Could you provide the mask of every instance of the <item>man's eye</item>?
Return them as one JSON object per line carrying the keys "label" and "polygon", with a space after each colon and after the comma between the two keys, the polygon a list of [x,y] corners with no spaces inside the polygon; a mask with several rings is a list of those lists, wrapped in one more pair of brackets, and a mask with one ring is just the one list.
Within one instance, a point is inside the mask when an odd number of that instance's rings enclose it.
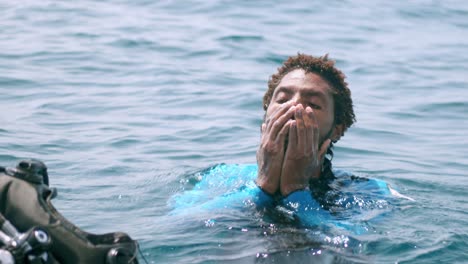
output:
{"label": "man's eye", "polygon": [[318,110],[322,108],[318,105],[313,103],[309,103],[309,106],[313,109],[317,109]]}
{"label": "man's eye", "polygon": [[277,99],[276,102],[280,104],[283,104],[287,102],[288,100],[285,98],[279,98],[281,99]]}

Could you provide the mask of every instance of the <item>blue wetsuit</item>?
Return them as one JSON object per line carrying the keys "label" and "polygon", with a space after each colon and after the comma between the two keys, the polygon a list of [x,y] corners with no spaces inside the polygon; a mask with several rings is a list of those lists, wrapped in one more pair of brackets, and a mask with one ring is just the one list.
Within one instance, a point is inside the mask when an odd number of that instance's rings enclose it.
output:
{"label": "blue wetsuit", "polygon": [[[385,207],[391,194],[391,190],[386,182],[380,180],[355,177],[348,173],[341,171],[333,171],[335,178],[330,185],[336,185],[337,192],[329,191],[327,195],[334,194],[331,203],[325,204],[322,200],[315,198],[313,192],[306,190],[296,191],[285,197],[274,197],[266,193],[256,186],[255,181],[257,174],[257,165],[232,165],[220,164],[194,175],[195,181],[193,188],[176,195],[171,200],[173,208],[172,214],[183,214],[192,213],[200,210],[213,211],[228,209],[240,210],[251,209],[264,211],[269,210],[280,212],[285,216],[295,220],[293,221],[302,227],[331,226],[343,228],[356,234],[364,233],[366,229],[362,225],[350,222],[346,210],[352,210],[352,214],[361,213],[369,209]],[[377,214],[371,213],[373,218]]]}

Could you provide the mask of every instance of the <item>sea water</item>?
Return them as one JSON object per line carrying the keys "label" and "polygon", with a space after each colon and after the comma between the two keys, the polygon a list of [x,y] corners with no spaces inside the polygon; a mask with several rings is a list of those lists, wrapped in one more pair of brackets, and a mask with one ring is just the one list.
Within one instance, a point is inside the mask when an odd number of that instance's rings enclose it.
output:
{"label": "sea water", "polygon": [[[468,142],[468,4],[463,1],[174,1],[0,1],[0,164],[13,167],[22,158],[39,158],[48,165],[51,183],[60,193],[53,203],[63,215],[87,231],[101,233],[121,230],[139,240],[143,255],[151,263],[308,263],[315,262],[400,263],[462,263],[468,260],[467,152]],[[315,55],[329,54],[346,75],[351,89],[358,121],[336,145],[333,166],[361,176],[384,180],[415,201],[403,200],[370,232],[357,236],[337,235],[336,246],[310,237],[312,231],[288,226],[265,226],[246,214],[204,215],[176,221],[170,215],[169,198],[184,192],[188,180],[202,170],[219,163],[236,164],[254,164],[263,114],[262,100],[268,78],[286,58],[299,52]]]}

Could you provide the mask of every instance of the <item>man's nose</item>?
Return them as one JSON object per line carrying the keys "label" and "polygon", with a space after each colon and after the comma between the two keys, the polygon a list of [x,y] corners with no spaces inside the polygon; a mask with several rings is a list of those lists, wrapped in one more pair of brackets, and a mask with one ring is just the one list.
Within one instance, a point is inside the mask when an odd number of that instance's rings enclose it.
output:
{"label": "man's nose", "polygon": [[305,100],[299,95],[295,95],[292,99],[293,105],[297,106],[297,105],[301,104],[304,108],[307,106],[307,102],[305,102]]}

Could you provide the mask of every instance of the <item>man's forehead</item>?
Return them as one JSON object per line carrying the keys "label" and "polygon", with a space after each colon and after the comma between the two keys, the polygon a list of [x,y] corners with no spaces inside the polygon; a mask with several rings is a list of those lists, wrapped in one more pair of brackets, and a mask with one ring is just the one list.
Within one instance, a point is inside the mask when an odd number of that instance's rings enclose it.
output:
{"label": "man's forehead", "polygon": [[306,73],[306,71],[302,69],[297,69],[290,72],[283,77],[278,86],[279,87],[300,86],[297,88],[309,88],[322,90],[322,92],[329,93],[331,87],[328,81],[323,78],[323,77],[316,73],[310,72]]}
{"label": "man's forehead", "polygon": [[306,77],[306,73],[305,70],[301,69],[295,69],[284,76],[282,80],[287,79],[304,79]]}

